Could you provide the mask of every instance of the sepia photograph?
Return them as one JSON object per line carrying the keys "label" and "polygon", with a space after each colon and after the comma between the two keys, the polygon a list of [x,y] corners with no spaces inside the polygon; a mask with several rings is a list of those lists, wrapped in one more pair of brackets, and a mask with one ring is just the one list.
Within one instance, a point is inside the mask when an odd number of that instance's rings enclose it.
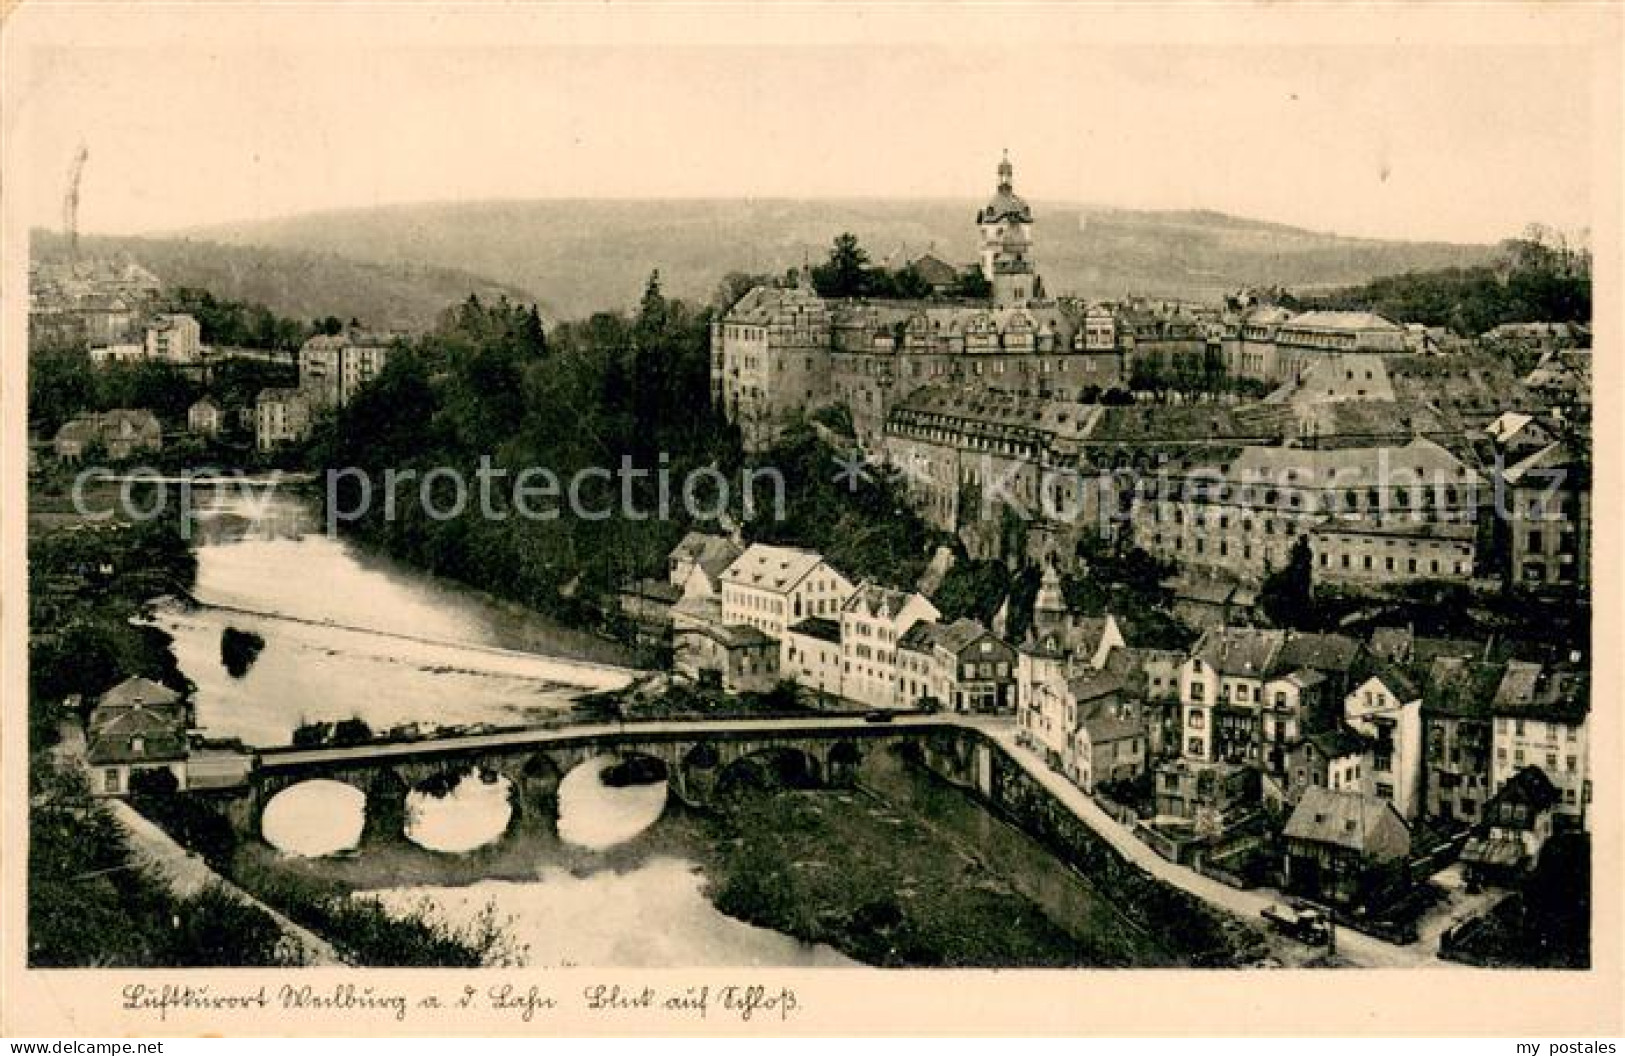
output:
{"label": "sepia photograph", "polygon": [[[1618,1034],[1619,1012],[1587,1003],[1617,959],[1619,830],[1618,719],[1592,687],[1610,637],[1592,625],[1609,566],[1594,543],[1594,344],[1618,340],[1618,271],[1619,8],[1188,8],[819,6],[131,5],[19,4],[5,18],[5,976],[83,1013],[54,1033],[302,1033],[300,1015],[337,1031],[463,1031],[445,985],[507,1032],[548,1032],[548,1018],[659,1009],[685,1028],[838,1032],[845,1011],[895,983],[950,1001],[975,971],[1000,988],[1108,986],[1357,994],[1381,980],[1424,1008],[1443,994],[1569,992],[1568,1034]],[[1000,1030],[1087,1034],[1090,1023],[1065,1012]],[[583,1030],[661,1030],[658,1020],[587,1020]],[[1317,1030],[1285,1000],[1268,1022]],[[893,1029],[932,1029],[922,1002]],[[7,1021],[56,1023],[32,1001]],[[971,1004],[941,1022],[976,1033]]]}

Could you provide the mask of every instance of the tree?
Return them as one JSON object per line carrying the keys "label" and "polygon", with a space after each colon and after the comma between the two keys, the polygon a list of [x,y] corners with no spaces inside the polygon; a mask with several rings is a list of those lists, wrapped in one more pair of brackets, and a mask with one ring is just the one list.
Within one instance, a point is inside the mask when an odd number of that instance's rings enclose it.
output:
{"label": "tree", "polygon": [[1300,535],[1292,546],[1287,563],[1282,569],[1267,576],[1260,589],[1259,601],[1266,615],[1275,625],[1285,628],[1305,628],[1313,626],[1315,617],[1313,586],[1313,557],[1307,535]]}
{"label": "tree", "polygon": [[869,258],[854,234],[847,231],[836,238],[826,263],[813,269],[814,287],[821,296],[835,298],[859,297],[866,292],[869,284],[867,271]]}
{"label": "tree", "polygon": [[970,300],[986,300],[992,297],[992,284],[979,268],[970,268],[963,272],[952,292],[954,297]]}

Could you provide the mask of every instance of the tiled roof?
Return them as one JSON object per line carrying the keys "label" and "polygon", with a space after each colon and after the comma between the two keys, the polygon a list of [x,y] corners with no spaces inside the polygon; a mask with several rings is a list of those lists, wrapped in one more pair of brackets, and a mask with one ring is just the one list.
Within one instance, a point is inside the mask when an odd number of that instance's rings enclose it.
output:
{"label": "tiled roof", "polygon": [[1358,663],[1363,647],[1358,640],[1349,636],[1331,633],[1311,633],[1291,631],[1286,633],[1275,663],[1276,670],[1289,671],[1306,668],[1323,673],[1347,674]]}
{"label": "tiled roof", "polygon": [[1316,310],[1302,313],[1291,318],[1285,325],[1292,329],[1302,329],[1340,331],[1382,331],[1403,332],[1398,325],[1382,316],[1372,312]]}
{"label": "tiled roof", "polygon": [[1510,661],[1491,704],[1493,714],[1522,718],[1574,722],[1582,721],[1589,712],[1589,677],[1585,672],[1563,669],[1547,669],[1536,663]]}
{"label": "tiled roof", "polygon": [[842,612],[861,613],[872,618],[876,617],[890,619],[895,618],[918,595],[866,581],[858,586],[842,606]]}
{"label": "tiled roof", "polygon": [[1353,755],[1362,754],[1371,746],[1371,741],[1357,732],[1343,725],[1310,734],[1304,739],[1310,744],[1323,756],[1329,760],[1343,758]]}
{"label": "tiled roof", "polygon": [[1493,701],[1505,672],[1504,664],[1482,662],[1449,657],[1438,657],[1430,664],[1424,686],[1423,707],[1426,713],[1444,716],[1488,718]]}
{"label": "tiled roof", "polygon": [[947,652],[956,654],[989,633],[988,629],[974,619],[961,618],[941,628],[939,642]]}
{"label": "tiled roof", "polygon": [[1109,715],[1099,715],[1079,722],[1079,728],[1086,732],[1091,743],[1095,745],[1125,740],[1145,735],[1145,729],[1142,723]]}
{"label": "tiled roof", "polygon": [[726,568],[721,575],[722,581],[786,594],[818,566],[824,560],[818,553],[787,547],[753,544]]}
{"label": "tiled roof", "polygon": [[1409,853],[1410,841],[1408,828],[1390,802],[1370,797],[1313,786],[1306,789],[1288,821],[1283,834],[1288,838],[1335,845],[1380,859],[1398,859]]}
{"label": "tiled roof", "polygon": [[168,687],[149,679],[137,676],[125,680],[103,694],[98,703],[101,707],[167,706],[179,701],[179,694]]}
{"label": "tiled roof", "polygon": [[672,551],[670,556],[674,559],[680,558],[695,563],[712,579],[719,577],[726,568],[743,553],[744,548],[727,537],[699,532],[689,532]]}
{"label": "tiled roof", "polygon": [[1571,471],[1579,470],[1589,473],[1589,466],[1585,460],[1577,457],[1565,443],[1557,442],[1549,445],[1523,459],[1505,471],[1504,478],[1508,484],[1519,485],[1532,473],[1536,474],[1532,483],[1542,486],[1549,485],[1556,470]]}
{"label": "tiled roof", "polygon": [[1102,671],[1098,672],[1087,672],[1067,679],[1068,690],[1075,701],[1081,705],[1087,702],[1112,695],[1125,693],[1128,688],[1124,680],[1116,675]]}
{"label": "tiled roof", "polygon": [[[790,626],[789,633],[815,638],[829,642],[838,643],[840,639],[840,628],[838,622],[824,617],[810,617]],[[911,633],[925,624],[920,624],[911,629]],[[906,645],[907,634],[901,644]]]}
{"label": "tiled roof", "polygon": [[1193,650],[1193,656],[1224,675],[1238,675],[1256,678],[1268,678],[1285,637],[1282,631],[1245,628],[1220,627],[1211,629],[1204,633]]}

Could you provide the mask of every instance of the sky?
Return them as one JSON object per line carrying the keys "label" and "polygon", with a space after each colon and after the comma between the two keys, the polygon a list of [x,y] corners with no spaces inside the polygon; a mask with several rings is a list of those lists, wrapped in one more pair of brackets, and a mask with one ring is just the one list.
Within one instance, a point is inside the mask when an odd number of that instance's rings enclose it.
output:
{"label": "sky", "polygon": [[1446,46],[1435,42],[1311,42],[1148,43],[1133,36],[1091,42],[1088,34],[937,35],[924,43],[742,41],[619,44],[608,38],[562,44],[546,33],[498,35],[428,46],[359,33],[155,40],[115,37],[96,47],[34,47],[7,123],[24,133],[27,223],[59,227],[69,164],[80,143],[90,151],[81,186],[81,231],[144,234],[329,209],[424,201],[551,198],[777,197],[974,198],[986,195],[1000,151],[1010,150],[1020,192],[1029,199],[1145,209],[1207,209],[1349,235],[1487,243],[1516,233],[1532,220],[1574,231],[1592,222],[1593,70],[1585,50],[1563,44]]}

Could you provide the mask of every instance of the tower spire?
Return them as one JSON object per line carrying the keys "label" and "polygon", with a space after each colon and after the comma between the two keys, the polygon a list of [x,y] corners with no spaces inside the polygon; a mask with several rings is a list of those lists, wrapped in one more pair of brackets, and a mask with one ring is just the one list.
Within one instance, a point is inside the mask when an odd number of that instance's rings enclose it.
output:
{"label": "tower spire", "polygon": [[998,188],[1001,192],[1008,193],[1013,189],[1013,168],[1008,155],[1008,148],[1004,148],[1001,161],[998,167]]}

